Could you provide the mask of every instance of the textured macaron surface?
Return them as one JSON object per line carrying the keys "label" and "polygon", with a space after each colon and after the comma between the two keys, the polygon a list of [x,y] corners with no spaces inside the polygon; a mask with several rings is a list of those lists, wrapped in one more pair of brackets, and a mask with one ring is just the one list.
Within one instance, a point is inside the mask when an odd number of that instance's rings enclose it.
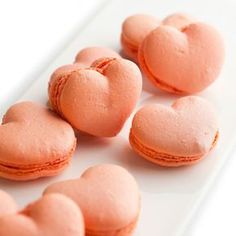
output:
{"label": "textured macaron surface", "polygon": [[[170,107],[159,104],[154,104],[146,105],[138,111],[134,117],[130,134],[130,141],[133,148],[141,154],[151,158],[155,158],[155,152],[156,154],[158,163],[158,154],[160,155],[164,166],[165,162],[170,164],[173,159],[173,165],[181,165],[182,160],[184,165],[188,161],[195,161],[210,151],[210,149],[214,146],[218,133],[218,123],[216,114],[210,103],[200,97],[188,96],[179,99]],[[179,161],[179,163],[174,163]]]}
{"label": "textured macaron surface", "polygon": [[3,119],[2,125],[0,127],[0,176],[20,180],[24,180],[37,178],[43,176],[48,176],[56,174],[67,166],[75,147],[76,139],[72,127],[55,113],[43,106],[32,102],[22,102],[16,104],[9,108]]}
{"label": "textured macaron surface", "polygon": [[40,199],[28,205],[26,208],[19,212],[4,215],[0,215],[0,235],[5,236],[16,236],[20,235],[25,236],[51,236],[55,235],[60,236],[84,236],[84,223],[82,215],[80,210],[76,204],[70,199],[65,196],[58,194],[49,194],[51,195],[44,196]]}
{"label": "textured macaron surface", "polygon": [[141,93],[142,85],[142,79],[140,71],[134,63],[124,59],[110,58],[106,58],[98,61],[92,67],[85,69],[79,69],[71,73],[63,74],[60,75],[53,73],[49,87],[49,99],[54,110],[61,114],[73,127],[81,131],[97,136],[115,136],[121,129],[124,123],[131,113],[134,108]]}
{"label": "textured macaron surface", "polygon": [[204,89],[212,83],[218,76],[222,67],[224,59],[224,44],[221,36],[216,29],[204,23],[191,23],[180,30],[169,26],[161,26],[152,31],[145,39],[140,46],[138,55],[140,65],[147,76],[156,86],[171,92],[182,93],[195,93]]}
{"label": "textured macaron surface", "polygon": [[75,59],[75,63],[81,67],[85,67],[84,68],[88,67],[96,60],[100,58],[108,57],[117,58],[121,58],[121,57],[118,53],[113,50],[109,48],[103,47],[97,47],[93,46],[95,47],[89,47],[85,48],[78,52]]}
{"label": "textured macaron surface", "polygon": [[140,209],[140,196],[137,184],[131,174],[123,168],[115,165],[107,164],[95,166],[86,170],[79,179],[65,181],[53,184],[45,190],[44,194],[57,193],[65,194],[67,196],[73,199],[80,207],[84,216],[86,228],[86,235],[109,235],[131,235],[137,221]]}

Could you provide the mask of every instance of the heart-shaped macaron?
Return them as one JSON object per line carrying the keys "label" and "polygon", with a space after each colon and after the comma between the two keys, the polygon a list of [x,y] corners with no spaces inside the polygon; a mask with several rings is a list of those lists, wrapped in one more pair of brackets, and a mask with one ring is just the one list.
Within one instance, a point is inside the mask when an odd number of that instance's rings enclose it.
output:
{"label": "heart-shaped macaron", "polygon": [[26,180],[33,179],[45,176],[50,176],[55,175],[62,171],[68,165],[74,151],[76,144],[76,140],[73,129],[67,122],[63,120],[56,114],[45,107],[32,102],[22,102],[12,106],[6,113],[0,126],[0,176],[6,178],[17,180]]}
{"label": "heart-shaped macaron", "polygon": [[84,216],[86,232],[86,235],[93,236],[130,236],[134,230],[138,219],[140,208],[140,196],[137,184],[131,174],[123,168],[115,165],[107,164],[97,165],[86,170],[79,179],[65,181],[53,184],[45,190],[44,194],[59,193],[64,194],[74,200],[79,206]]}
{"label": "heart-shaped macaron", "polygon": [[164,166],[168,166],[172,167],[192,164],[197,162],[203,158],[212,148],[216,143],[218,136],[218,124],[215,112],[210,103],[200,97],[188,96],[179,99],[170,107],[159,104],[153,104],[147,105],[140,109],[134,116],[130,133],[130,143],[135,152],[152,162]]}
{"label": "heart-shaped macaron", "polygon": [[173,14],[168,16],[162,20],[162,21],[155,17],[150,15],[144,14],[137,14],[130,16],[126,18],[122,25],[121,40],[121,44],[125,55],[131,59],[137,62],[138,53],[138,49],[141,44],[145,38],[149,33],[160,25],[167,25],[172,26],[178,28],[180,28],[194,21],[193,17],[190,16],[186,14],[180,13],[175,13]]}
{"label": "heart-shaped macaron", "polygon": [[105,58],[97,61],[89,68],[75,68],[77,65],[66,66],[53,73],[49,85],[49,100],[52,108],[60,114],[64,118],[75,128],[79,130],[95,136],[111,137],[116,135],[121,129],[124,123],[131,113],[134,108],[141,93],[142,85],[142,79],[140,71],[136,65],[132,62],[121,58]]}
{"label": "heart-shaped macaron", "polygon": [[45,196],[29,205],[21,211],[10,214],[2,215],[0,217],[0,236],[16,236],[20,235],[25,236],[55,236],[53,235],[62,236],[84,236],[84,224],[82,215],[80,210],[76,204],[70,199],[60,194],[51,194]]}
{"label": "heart-shaped macaron", "polygon": [[80,66],[79,67],[83,68],[90,67],[91,64],[96,60],[100,58],[108,57],[117,58],[121,58],[119,54],[113,50],[109,48],[103,47],[87,47],[78,52],[77,56],[76,54],[75,63]]}
{"label": "heart-shaped macaron", "polygon": [[[12,197],[5,192],[0,189],[0,219],[1,217],[1,216],[14,213],[17,211],[17,206],[15,202]],[[0,227],[1,229],[1,224]]]}
{"label": "heart-shaped macaron", "polygon": [[160,26],[147,35],[140,46],[138,56],[139,64],[147,77],[152,81],[155,86],[169,92],[183,94],[189,94],[199,92],[209,86],[218,76],[222,67],[224,59],[224,44],[221,35],[212,26],[202,23],[192,23],[180,29],[168,26]]}

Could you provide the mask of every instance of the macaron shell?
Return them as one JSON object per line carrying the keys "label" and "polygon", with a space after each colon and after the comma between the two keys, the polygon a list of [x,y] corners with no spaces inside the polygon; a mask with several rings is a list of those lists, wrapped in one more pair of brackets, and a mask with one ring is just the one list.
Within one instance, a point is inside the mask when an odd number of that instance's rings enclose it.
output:
{"label": "macaron shell", "polygon": [[219,33],[212,27],[203,23],[193,23],[181,29],[181,31],[173,27],[165,26],[161,26],[151,32],[145,39],[139,49],[139,62],[141,67],[147,76],[156,86],[168,91],[178,93],[195,93],[201,91],[207,87],[216,79],[220,72],[224,59],[224,46],[223,41]]}
{"label": "macaron shell", "polygon": [[113,50],[109,48],[103,47],[88,47],[83,49],[76,55],[75,62],[76,64],[82,68],[86,68],[88,67],[96,60],[103,57],[120,58],[122,57],[119,54]]}
{"label": "macaron shell", "polygon": [[74,200],[80,207],[84,216],[86,228],[86,235],[99,235],[103,236],[112,235],[131,235],[138,219],[140,208],[140,196],[137,184],[133,177],[123,168],[115,165],[108,164],[104,164],[88,168],[79,179],[65,181],[53,184],[45,190],[44,194],[47,194],[56,192],[64,194]]}
{"label": "macaron shell", "polygon": [[141,43],[148,34],[149,33],[154,29],[160,25],[160,20],[153,16],[145,14],[137,14],[129,17],[123,22],[122,26],[121,43],[125,54],[130,58],[136,60],[137,58],[138,48]]}
{"label": "macaron shell", "polygon": [[103,69],[97,65],[98,68],[83,69],[70,74],[70,77],[64,85],[62,91],[58,95],[59,109],[64,118],[70,122],[72,126],[81,131],[97,136],[104,136],[108,137],[115,136],[121,129],[124,123],[132,111],[141,93],[142,85],[142,79],[141,74],[137,66],[133,63],[127,60],[121,59],[108,59],[106,65],[102,62]]}
{"label": "macaron shell", "polygon": [[0,217],[0,235],[14,236],[18,235],[31,236],[49,236],[53,235],[62,236],[84,236],[84,224],[82,215],[77,205],[73,201],[66,197],[62,195],[58,194],[52,194],[50,195],[44,196],[36,202],[32,203],[20,212],[13,214],[5,215]]}
{"label": "macaron shell", "polygon": [[17,212],[17,206],[15,202],[12,197],[5,192],[1,190],[0,191],[0,217],[4,215],[16,213],[14,212]]}
{"label": "macaron shell", "polygon": [[26,180],[38,178],[44,176],[51,176],[57,174],[64,169],[68,165],[74,151],[76,143],[76,139],[72,127],[53,112],[49,110],[45,107],[32,102],[22,102],[14,105],[8,110],[3,119],[3,123],[0,127],[0,176],[11,179],[18,180]]}
{"label": "macaron shell", "polygon": [[156,162],[163,165],[173,165],[174,166],[196,162],[209,152],[215,143],[218,136],[218,124],[215,111],[208,102],[201,98],[192,96],[189,96],[178,99],[170,108],[159,104],[154,104],[145,106],[138,111],[134,117],[130,134],[130,141],[132,146],[141,153],[144,148],[147,156],[158,156],[158,160]]}

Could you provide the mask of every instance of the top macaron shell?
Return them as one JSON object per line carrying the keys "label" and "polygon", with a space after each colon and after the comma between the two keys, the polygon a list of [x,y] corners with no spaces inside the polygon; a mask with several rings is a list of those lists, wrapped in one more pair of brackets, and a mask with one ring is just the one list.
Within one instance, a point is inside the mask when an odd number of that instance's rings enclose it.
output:
{"label": "top macaron shell", "polygon": [[103,47],[88,47],[83,49],[76,55],[75,62],[76,64],[82,68],[84,68],[88,67],[96,60],[100,58],[106,57],[117,58],[121,58],[121,57],[118,53],[113,50],[109,48]]}
{"label": "top macaron shell", "polygon": [[207,87],[216,79],[220,72],[224,61],[224,44],[221,35],[211,26],[200,22],[190,24],[180,30],[173,27],[165,26],[161,26],[152,31],[145,39],[142,43],[139,50],[139,63],[148,78],[158,87],[167,91],[175,93],[186,94],[196,93],[201,91]]}

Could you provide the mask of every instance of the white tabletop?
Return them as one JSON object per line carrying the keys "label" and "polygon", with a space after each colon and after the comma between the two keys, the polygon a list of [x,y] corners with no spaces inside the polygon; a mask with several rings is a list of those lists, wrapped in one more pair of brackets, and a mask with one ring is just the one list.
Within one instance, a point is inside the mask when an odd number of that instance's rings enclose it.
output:
{"label": "white tabletop", "polygon": [[[39,1],[25,0],[19,1],[15,0],[1,1],[0,16],[0,70],[1,74],[0,79],[0,104],[10,103],[27,87],[29,82],[33,81],[36,76],[60,51],[73,36],[77,30],[82,25],[92,17],[98,9],[104,4],[105,0],[72,0],[68,1],[64,0],[59,1],[53,0],[49,1],[43,0]],[[190,225],[186,230],[185,236],[224,235],[236,235],[235,221],[236,217],[236,184],[234,184],[236,177],[236,159],[235,161],[236,153],[232,153],[232,157],[226,164],[208,196],[203,202],[202,205],[192,220]],[[232,4],[236,8],[236,4]],[[226,1],[233,2],[229,0]]]}

